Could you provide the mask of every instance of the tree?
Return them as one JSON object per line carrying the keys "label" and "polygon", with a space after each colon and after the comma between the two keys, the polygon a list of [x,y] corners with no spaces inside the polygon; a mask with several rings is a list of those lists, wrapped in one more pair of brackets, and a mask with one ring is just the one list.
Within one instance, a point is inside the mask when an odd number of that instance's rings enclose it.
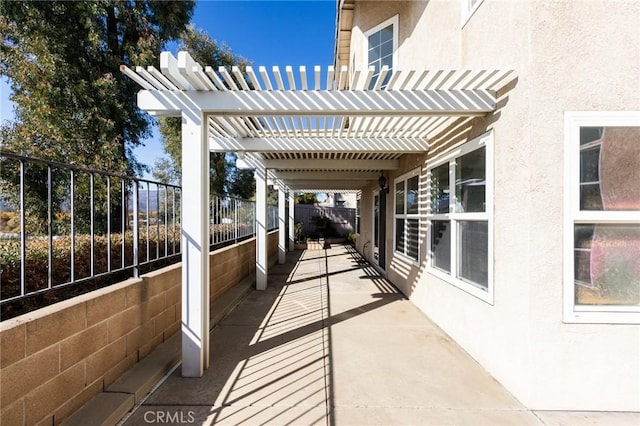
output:
{"label": "tree", "polygon": [[315,193],[301,193],[295,196],[295,203],[298,204],[310,204],[312,205],[317,203],[318,202],[317,197]]}
{"label": "tree", "polygon": [[[252,171],[238,170],[235,166],[235,158],[232,154],[220,153],[210,153],[210,192],[224,195],[229,194],[245,198],[251,198],[255,191],[255,182]],[[216,68],[220,66],[239,66],[243,71],[249,61],[236,55],[225,45],[220,45],[205,32],[190,25],[182,35],[180,49],[188,51],[196,62]],[[171,176],[181,180],[181,117],[168,117],[159,119],[159,127],[165,152],[169,155],[169,162],[165,159],[156,162],[155,168],[161,168],[161,172],[153,175],[159,178],[166,176]]]}
{"label": "tree", "polygon": [[[140,173],[144,167],[132,156],[132,149],[141,143],[141,139],[149,134],[149,118],[136,104],[137,85],[118,70],[121,64],[151,65],[157,63],[160,49],[166,42],[179,36],[188,24],[195,1],[133,1],[103,0],[88,2],[50,1],[1,1],[0,5],[0,74],[9,78],[13,92],[11,98],[15,106],[15,121],[0,128],[0,142],[4,149],[21,154],[126,174]],[[34,202],[29,202],[29,209],[41,212],[46,199],[37,189],[41,186],[40,179],[31,179],[35,172],[27,175],[27,193],[33,196]],[[4,197],[17,193],[10,177],[15,175],[14,167],[6,166],[2,171]],[[113,210],[118,211],[122,206],[114,203]],[[113,221],[117,221],[120,215],[115,213]]]}
{"label": "tree", "polygon": [[119,71],[120,64],[156,65],[161,47],[169,40],[177,38],[188,24],[194,5],[194,1],[133,1],[101,0],[93,2],[43,1],[0,1],[0,74],[9,77],[13,91],[12,100],[16,106],[16,120],[4,135],[3,145],[14,152],[124,173],[141,172],[141,166],[132,155],[132,150],[149,133],[149,118],[136,104],[137,85]]}

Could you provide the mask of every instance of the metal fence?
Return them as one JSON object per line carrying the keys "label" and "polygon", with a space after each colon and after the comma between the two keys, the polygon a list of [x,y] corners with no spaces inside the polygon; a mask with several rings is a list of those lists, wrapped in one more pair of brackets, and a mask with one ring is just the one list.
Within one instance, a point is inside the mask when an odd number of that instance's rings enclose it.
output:
{"label": "metal fence", "polygon": [[[0,151],[0,303],[10,302],[76,284],[98,280],[117,282],[125,277],[138,276],[141,268],[151,270],[180,260],[180,239],[181,187],[173,185],[28,157]],[[210,242],[213,248],[255,236],[255,202],[212,194],[211,199]],[[268,207],[269,229],[277,227],[277,205]]]}

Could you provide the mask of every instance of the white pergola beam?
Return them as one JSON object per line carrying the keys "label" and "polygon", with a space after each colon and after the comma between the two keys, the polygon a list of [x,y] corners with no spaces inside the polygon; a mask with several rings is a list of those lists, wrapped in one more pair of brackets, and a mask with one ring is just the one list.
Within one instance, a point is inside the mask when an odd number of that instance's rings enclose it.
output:
{"label": "white pergola beam", "polygon": [[318,159],[312,160],[306,159],[303,161],[295,159],[274,159],[270,160],[264,160],[264,166],[270,169],[285,170],[339,170],[343,171],[354,170],[366,170],[370,171],[391,170],[395,170],[399,168],[399,160],[350,160]]}
{"label": "white pergola beam", "polygon": [[337,172],[333,171],[325,172],[318,171],[310,172],[288,172],[284,171],[275,173],[278,179],[291,181],[299,179],[304,180],[355,180],[364,181],[376,180],[380,177],[380,172]]}
{"label": "white pergola beam", "polygon": [[333,180],[293,180],[289,181],[284,179],[283,183],[288,187],[293,190],[299,191],[303,189],[318,188],[331,188],[337,192],[341,189],[358,189],[366,186],[366,181],[355,181]]}
{"label": "white pergola beam", "polygon": [[286,261],[286,249],[287,251],[286,243],[287,239],[286,230],[287,217],[286,204],[286,188],[282,185],[278,185],[278,227],[279,231],[278,240],[278,264],[284,264]]}
{"label": "white pergola beam", "polygon": [[366,116],[404,116],[408,115],[423,116],[469,116],[480,115],[495,110],[496,104],[495,92],[487,90],[446,90],[398,91],[255,91],[195,91],[177,92],[150,90],[141,90],[138,94],[138,106],[146,111],[182,110],[186,108],[199,109],[204,112],[217,115],[256,116],[280,116],[289,115],[294,111],[297,116],[312,115]]}
{"label": "white pergola beam", "polygon": [[380,153],[389,152],[422,153],[428,150],[428,144],[425,139],[413,138],[393,138],[389,137],[381,138],[368,138],[346,137],[341,138],[319,137],[261,138],[233,138],[211,137],[209,141],[210,150],[214,152],[260,152],[264,153],[275,152],[358,152],[364,153],[369,152]]}
{"label": "white pergola beam", "polygon": [[267,212],[267,170],[263,167],[257,167],[254,173],[256,184],[256,218],[255,216],[256,226],[256,290],[265,290],[267,287],[268,265],[268,235]]}
{"label": "white pergola beam", "polygon": [[188,200],[189,207],[182,209],[181,228],[182,266],[182,377],[202,377],[209,363],[209,321],[210,316],[209,295],[210,291],[209,244],[209,156],[206,140],[207,128],[203,123],[202,116],[184,114],[183,118],[182,131],[182,200]]}

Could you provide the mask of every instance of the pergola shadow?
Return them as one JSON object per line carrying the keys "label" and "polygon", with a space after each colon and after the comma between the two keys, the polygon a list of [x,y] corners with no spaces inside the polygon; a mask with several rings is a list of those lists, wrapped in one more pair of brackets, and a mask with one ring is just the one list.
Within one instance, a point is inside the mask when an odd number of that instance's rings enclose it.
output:
{"label": "pergola shadow", "polygon": [[[145,413],[163,411],[174,420],[181,417],[199,424],[334,424],[334,398],[331,327],[359,316],[397,300],[404,298],[350,246],[345,245],[319,251],[290,253],[287,262],[272,269],[269,285],[266,291],[252,291],[211,333],[210,367],[202,378],[183,378],[178,369],[151,395],[126,424],[144,424]],[[350,283],[371,285],[372,292],[367,302],[338,313],[332,313],[330,298],[333,285],[339,287]]]}

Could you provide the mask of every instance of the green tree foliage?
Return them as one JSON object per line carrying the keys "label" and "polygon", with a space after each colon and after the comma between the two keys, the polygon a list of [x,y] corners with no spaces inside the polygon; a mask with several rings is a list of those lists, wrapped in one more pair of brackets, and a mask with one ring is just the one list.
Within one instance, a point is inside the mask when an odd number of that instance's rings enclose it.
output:
{"label": "green tree foliage", "polygon": [[[248,199],[252,197],[255,191],[255,182],[252,171],[240,170],[235,167],[235,158],[232,154],[218,153],[210,153],[210,191],[219,194],[229,194]],[[212,66],[215,70],[220,66],[230,67],[235,65],[244,70],[248,63],[246,59],[236,55],[224,44],[220,45],[205,32],[191,26],[182,34],[180,49],[188,51],[195,61],[203,65]],[[181,176],[181,117],[168,117],[159,119],[160,132],[164,149],[170,160],[160,160],[155,165],[154,177],[163,180],[168,178],[173,183],[179,183]]]}
{"label": "green tree foliage", "polygon": [[[149,118],[136,104],[137,85],[119,71],[120,64],[157,65],[160,50],[167,41],[178,37],[186,28],[194,7],[194,1],[137,1],[103,0],[87,2],[73,1],[0,1],[0,74],[9,78],[12,90],[11,98],[15,106],[15,121],[0,127],[0,147],[15,153],[125,174],[140,173],[144,167],[132,156],[132,150],[149,132]],[[41,217],[46,197],[41,170],[25,174],[27,205],[35,217]],[[18,193],[16,164],[5,163],[0,171],[3,197],[7,202]],[[69,185],[69,178],[63,177],[55,182],[60,187]],[[64,194],[60,200],[54,200],[54,205],[64,203]],[[114,204],[114,213],[122,206]]]}
{"label": "green tree foliage", "polygon": [[131,151],[149,132],[149,117],[136,106],[137,85],[118,71],[121,64],[156,65],[160,49],[169,40],[177,38],[188,24],[194,5],[194,1],[134,1],[102,0],[89,2],[49,1],[0,1],[0,74],[9,77],[13,91],[12,100],[16,106],[16,122],[3,130],[3,147],[18,153],[124,173],[139,172],[142,166],[133,159]]}
{"label": "green tree foliage", "polygon": [[315,193],[301,193],[295,196],[295,203],[298,204],[310,204],[312,205],[317,203],[318,202],[317,197]]}

